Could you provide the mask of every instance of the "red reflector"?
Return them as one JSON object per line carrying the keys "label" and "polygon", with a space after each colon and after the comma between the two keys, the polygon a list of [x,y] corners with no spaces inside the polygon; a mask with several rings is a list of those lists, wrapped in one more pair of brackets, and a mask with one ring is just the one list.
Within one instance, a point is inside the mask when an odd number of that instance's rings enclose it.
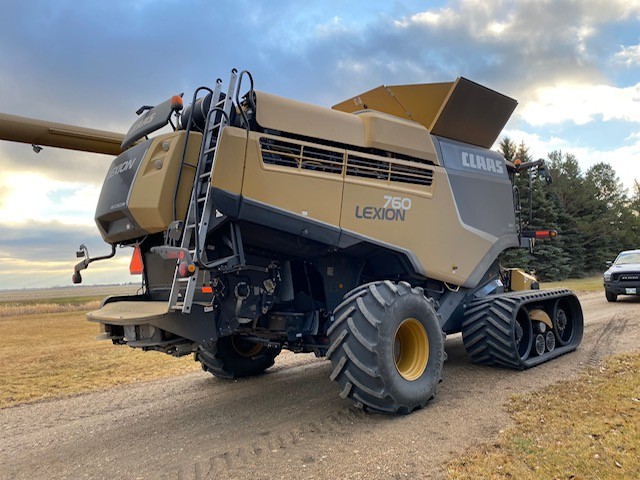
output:
{"label": "red reflector", "polygon": [[135,245],[133,253],[129,268],[131,274],[142,274],[144,268],[142,256],[141,251],[139,245]]}
{"label": "red reflector", "polygon": [[204,286],[201,288],[201,292],[204,293],[213,293],[213,290],[211,286]]}
{"label": "red reflector", "polygon": [[535,237],[538,238],[554,238],[558,235],[556,230],[539,230],[535,232]]}

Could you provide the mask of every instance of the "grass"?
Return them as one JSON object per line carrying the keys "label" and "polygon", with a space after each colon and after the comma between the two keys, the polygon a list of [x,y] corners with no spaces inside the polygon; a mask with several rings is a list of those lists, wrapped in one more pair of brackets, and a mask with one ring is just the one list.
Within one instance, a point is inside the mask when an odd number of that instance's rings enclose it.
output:
{"label": "grass", "polygon": [[570,279],[558,282],[545,282],[541,284],[541,288],[546,289],[567,288],[575,291],[586,292],[603,292],[604,290],[602,275],[579,279]]}
{"label": "grass", "polygon": [[[59,301],[42,303],[25,301],[17,302],[4,302],[0,307],[0,408],[18,404],[106,388],[116,385],[161,378],[199,370],[191,356],[177,359],[158,352],[145,352],[94,340],[99,333],[99,325],[85,321],[86,306],[97,306],[98,300],[64,298]],[[27,315],[23,313],[34,310],[37,312]],[[20,309],[16,315],[14,308]]]}
{"label": "grass", "polygon": [[541,393],[515,397],[511,402],[510,410],[516,426],[501,433],[497,443],[483,446],[447,465],[450,479],[480,478],[485,479],[607,479],[616,478],[623,479],[640,478],[640,353],[611,357],[598,369],[592,369],[576,380],[549,387]]}
{"label": "grass", "polygon": [[0,318],[5,317],[10,317],[22,315],[39,314],[78,311],[88,311],[99,307],[102,297],[68,297],[63,298],[40,300],[6,301],[0,303]]}

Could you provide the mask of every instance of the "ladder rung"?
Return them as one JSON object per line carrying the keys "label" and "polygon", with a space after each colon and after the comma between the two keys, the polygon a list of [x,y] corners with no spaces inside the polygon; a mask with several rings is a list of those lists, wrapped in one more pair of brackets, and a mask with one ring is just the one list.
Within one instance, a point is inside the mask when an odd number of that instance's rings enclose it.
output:
{"label": "ladder rung", "polygon": [[186,228],[194,228],[198,225],[196,224],[188,224],[187,223]]}
{"label": "ladder rung", "polygon": [[177,280],[179,282],[188,282],[190,277],[178,277]]}
{"label": "ladder rung", "polygon": [[211,171],[208,172],[203,174],[201,174],[199,178],[202,179],[209,177],[210,177],[211,173]]}
{"label": "ladder rung", "polygon": [[200,199],[199,197],[197,201],[200,202],[204,202],[206,199],[206,197],[201,197]]}
{"label": "ladder rung", "polygon": [[213,146],[213,147],[206,149],[203,151],[203,154],[206,154],[214,152],[216,150],[216,146]]}

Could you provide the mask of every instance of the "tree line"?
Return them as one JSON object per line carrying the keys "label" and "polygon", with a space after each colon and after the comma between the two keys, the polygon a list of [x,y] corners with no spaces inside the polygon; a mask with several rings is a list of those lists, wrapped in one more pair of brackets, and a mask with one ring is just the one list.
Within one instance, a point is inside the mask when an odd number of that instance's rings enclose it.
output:
{"label": "tree line", "polygon": [[[546,160],[546,172],[536,169],[523,170],[515,174],[514,186],[520,205],[519,221],[523,229],[556,229],[559,235],[554,239],[537,241],[533,254],[523,249],[510,250],[501,257],[501,266],[522,268],[528,271],[534,270],[539,279],[545,281],[563,280],[567,278],[579,278],[601,273],[606,269],[606,261],[613,260],[621,250],[640,248],[640,184],[636,179],[632,192],[627,192],[611,165],[598,162],[583,173],[575,156],[561,151],[552,151]],[[519,145],[506,136],[500,143],[498,149],[507,160],[513,162],[517,159],[523,162],[534,161],[523,141]],[[552,182],[548,184],[546,173],[551,174]]]}

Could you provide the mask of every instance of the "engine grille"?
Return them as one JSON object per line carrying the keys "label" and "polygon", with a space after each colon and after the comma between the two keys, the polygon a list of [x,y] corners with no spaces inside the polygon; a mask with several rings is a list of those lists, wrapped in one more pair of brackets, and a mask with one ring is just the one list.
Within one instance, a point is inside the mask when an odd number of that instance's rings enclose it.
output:
{"label": "engine grille", "polygon": [[395,182],[426,186],[431,186],[433,181],[433,169],[419,160],[401,160],[374,155],[355,155],[342,150],[334,150],[290,142],[272,138],[262,137],[260,141],[262,159],[265,164],[342,175],[346,155],[346,176],[381,180],[387,182]]}
{"label": "engine grille", "polygon": [[310,170],[341,175],[344,161],[344,153],[337,151],[312,147],[306,145],[291,143],[264,137],[260,139],[262,159],[265,164],[296,168],[306,170]]}
{"label": "engine grille", "polygon": [[368,178],[373,178],[386,181],[415,184],[429,186],[433,183],[433,172],[430,168],[419,166],[413,166],[397,163],[392,159],[378,159],[349,155],[347,165],[347,175],[352,176]]}

